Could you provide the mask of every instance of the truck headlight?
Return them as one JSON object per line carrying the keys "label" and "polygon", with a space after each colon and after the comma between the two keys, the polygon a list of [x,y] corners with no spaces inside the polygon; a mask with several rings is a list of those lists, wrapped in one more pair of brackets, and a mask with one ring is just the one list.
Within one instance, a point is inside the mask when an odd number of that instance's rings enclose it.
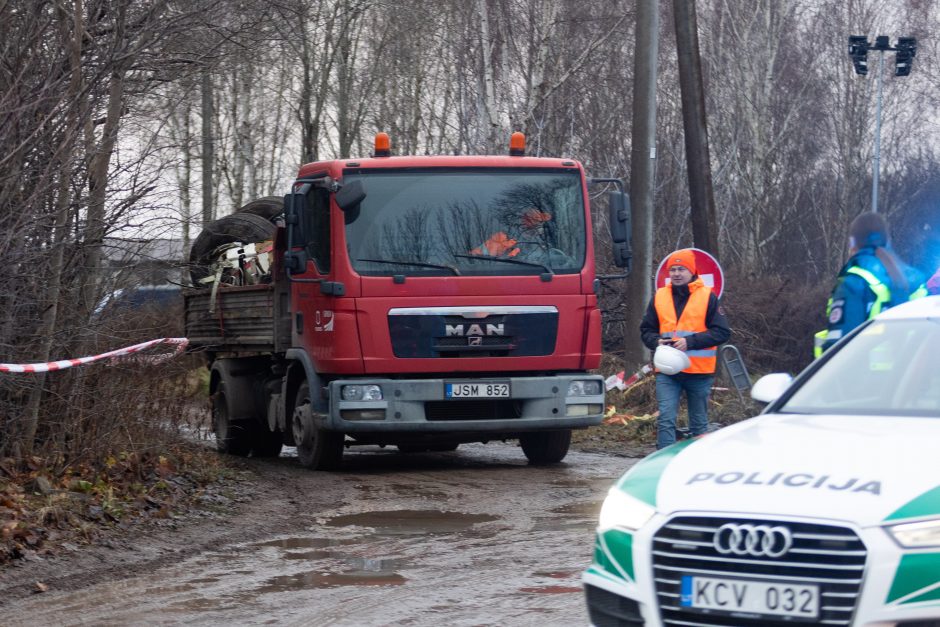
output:
{"label": "truck headlight", "polygon": [[596,396],[601,394],[601,382],[596,380],[575,380],[570,382],[567,394],[567,396]]}
{"label": "truck headlight", "polygon": [[895,525],[886,528],[889,533],[899,545],[905,548],[930,548],[940,546],[940,519]]}
{"label": "truck headlight", "polygon": [[349,385],[343,385],[341,389],[341,396],[343,401],[372,401],[383,400],[383,395],[380,385],[370,384],[363,385],[359,384],[351,384]]}
{"label": "truck headlight", "polygon": [[616,487],[610,489],[601,509],[598,527],[599,532],[618,527],[633,531],[637,530],[647,523],[654,515],[656,511],[653,507],[627,494]]}

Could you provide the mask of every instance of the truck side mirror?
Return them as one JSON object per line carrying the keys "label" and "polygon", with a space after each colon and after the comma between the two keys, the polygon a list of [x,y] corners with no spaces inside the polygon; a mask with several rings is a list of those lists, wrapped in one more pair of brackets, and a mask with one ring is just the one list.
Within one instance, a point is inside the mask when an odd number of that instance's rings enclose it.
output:
{"label": "truck side mirror", "polygon": [[362,183],[356,179],[344,185],[335,193],[335,202],[340,209],[345,212],[356,207],[366,196]]}
{"label": "truck side mirror", "polygon": [[287,243],[288,250],[300,242],[305,242],[304,223],[303,217],[307,211],[307,195],[312,187],[308,184],[303,184],[296,187],[293,192],[284,196],[285,218],[285,224],[288,236]]}
{"label": "truck side mirror", "polygon": [[615,265],[626,269],[626,273],[630,271],[632,256],[630,241],[631,229],[631,215],[629,198],[626,193],[619,191],[609,191],[608,195],[609,221],[611,234],[613,242],[613,253]]}
{"label": "truck side mirror", "polygon": [[289,273],[296,274],[301,274],[306,272],[307,258],[306,252],[302,250],[287,250],[283,256],[283,260],[285,268]]}

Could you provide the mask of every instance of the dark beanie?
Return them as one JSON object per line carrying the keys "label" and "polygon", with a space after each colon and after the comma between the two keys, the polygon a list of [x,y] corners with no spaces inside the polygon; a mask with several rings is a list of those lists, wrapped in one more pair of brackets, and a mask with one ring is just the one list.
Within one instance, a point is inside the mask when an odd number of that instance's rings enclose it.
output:
{"label": "dark beanie", "polygon": [[854,241],[854,246],[858,248],[869,246],[878,247],[883,247],[888,245],[888,230],[887,223],[880,214],[868,212],[870,213],[863,213],[856,217],[851,224],[849,232]]}

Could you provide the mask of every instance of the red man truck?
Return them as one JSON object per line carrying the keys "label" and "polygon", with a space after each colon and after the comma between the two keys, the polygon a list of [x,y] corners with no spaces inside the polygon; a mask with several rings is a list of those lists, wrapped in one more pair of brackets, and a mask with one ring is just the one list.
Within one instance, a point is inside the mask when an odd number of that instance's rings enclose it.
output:
{"label": "red man truck", "polygon": [[213,427],[219,451],[236,455],[277,456],[283,445],[296,446],[301,464],[322,471],[339,468],[345,448],[358,445],[394,445],[403,451],[454,450],[462,443],[517,439],[531,464],[556,463],[568,453],[572,430],[600,424],[604,409],[603,377],[588,372],[600,365],[601,337],[588,185],[594,182],[613,183],[619,188],[608,195],[615,264],[629,268],[629,202],[618,179],[588,179],[578,161],[524,156],[524,137],[514,133],[509,156],[390,156],[388,136],[379,133],[373,157],[303,164],[288,196],[251,202],[238,212],[209,224],[194,242],[190,257],[194,288],[185,292],[186,335],[209,359]]}

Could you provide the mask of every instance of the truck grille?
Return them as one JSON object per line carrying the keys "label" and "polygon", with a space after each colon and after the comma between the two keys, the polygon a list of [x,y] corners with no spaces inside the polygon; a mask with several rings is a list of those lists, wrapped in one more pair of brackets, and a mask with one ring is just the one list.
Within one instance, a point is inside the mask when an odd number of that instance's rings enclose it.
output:
{"label": "truck grille", "polygon": [[[691,611],[679,605],[681,575],[725,576],[758,580],[786,581],[818,585],[820,590],[820,616],[813,624],[832,625],[850,625],[856,607],[863,577],[867,553],[861,539],[849,528],[819,524],[709,517],[679,517],[671,520],[656,533],[653,540],[653,566],[657,600],[664,625],[763,627],[805,625],[805,621],[753,617],[716,612]],[[712,543],[716,532],[725,523],[764,525],[781,525],[789,529],[793,538],[793,545],[786,554],[778,558],[729,555],[721,555]]]}

